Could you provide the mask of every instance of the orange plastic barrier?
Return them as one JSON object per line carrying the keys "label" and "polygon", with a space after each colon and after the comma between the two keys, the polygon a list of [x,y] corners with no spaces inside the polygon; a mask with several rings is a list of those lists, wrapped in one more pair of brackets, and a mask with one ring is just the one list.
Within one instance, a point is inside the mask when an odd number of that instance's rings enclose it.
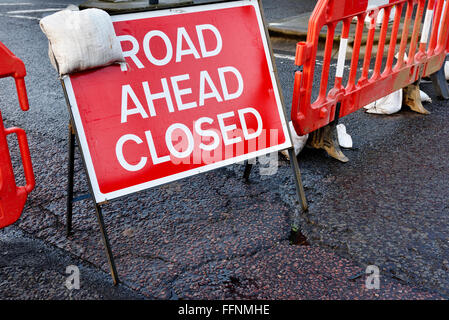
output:
{"label": "orange plastic barrier", "polygon": [[[19,219],[25,204],[28,194],[33,190],[35,183],[30,154],[26,135],[24,130],[16,127],[6,129],[3,124],[2,116],[0,111],[0,228],[10,225]],[[0,42],[0,78],[11,76],[15,78],[19,102],[21,107],[24,111],[29,109],[27,96],[24,79],[26,73],[24,63],[12,53]],[[11,161],[9,149],[6,136],[12,134],[16,134],[19,146],[26,179],[26,186],[17,186]]]}
{"label": "orange plastic barrier", "polygon": [[[302,135],[312,132],[332,122],[336,116],[337,104],[340,108],[338,116],[343,117],[378,99],[415,82],[422,77],[430,75],[440,70],[449,50],[448,32],[449,26],[449,7],[444,0],[389,0],[389,3],[378,7],[373,7],[372,0],[319,0],[310,18],[307,41],[298,43],[295,63],[303,69],[296,72],[291,117],[296,131]],[[316,62],[320,32],[327,27],[326,39],[318,97],[312,102],[312,91],[315,74]],[[341,35],[333,87],[329,87],[331,61],[337,25],[341,25]],[[348,43],[352,43],[352,55],[350,66],[345,66]],[[383,14],[380,29],[377,25],[379,14]],[[372,60],[373,47],[377,47],[377,53]],[[376,33],[379,41],[374,42]],[[395,19],[390,23],[390,17]],[[387,44],[387,35],[390,39]],[[394,61],[397,53],[398,59]]]}
{"label": "orange plastic barrier", "polygon": [[7,77],[14,77],[20,106],[23,111],[27,111],[29,108],[24,78],[26,75],[26,70],[23,62],[10,51],[4,44],[0,42],[0,78]]}
{"label": "orange plastic barrier", "polygon": [[[0,229],[17,221],[21,215],[23,209],[28,195],[33,189],[35,185],[34,177],[26,135],[24,130],[16,127],[5,129],[1,117],[1,111],[0,114],[0,193]],[[8,134],[16,134],[18,139],[26,180],[27,181],[26,186],[16,186],[15,179],[6,137]]]}

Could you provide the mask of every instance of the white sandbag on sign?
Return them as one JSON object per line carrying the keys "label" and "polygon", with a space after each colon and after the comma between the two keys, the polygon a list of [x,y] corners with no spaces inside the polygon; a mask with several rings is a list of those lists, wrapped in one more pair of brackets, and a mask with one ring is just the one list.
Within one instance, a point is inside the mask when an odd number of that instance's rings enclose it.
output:
{"label": "white sandbag on sign", "polygon": [[50,58],[54,62],[58,73],[62,75],[125,61],[123,55],[120,43],[116,36],[110,16],[105,11],[98,9],[88,9],[80,11],[74,11],[66,9],[45,17],[40,20],[40,27],[47,37],[49,41],[49,55],[54,57]]}

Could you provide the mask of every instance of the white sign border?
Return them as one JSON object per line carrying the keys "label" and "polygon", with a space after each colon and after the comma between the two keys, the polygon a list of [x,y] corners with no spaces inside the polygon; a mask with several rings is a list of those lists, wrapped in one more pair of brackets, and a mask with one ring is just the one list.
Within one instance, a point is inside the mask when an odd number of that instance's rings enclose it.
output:
{"label": "white sign border", "polygon": [[240,1],[201,5],[197,6],[150,11],[118,15],[112,17],[113,22],[142,19],[213,10],[246,6],[250,5],[255,8],[270,74],[284,134],[285,140],[283,144],[275,146],[254,152],[214,163],[154,180],[107,193],[102,193],[100,190],[83,126],[77,103],[69,75],[63,79],[70,105],[75,125],[91,184],[92,189],[96,203],[101,203],[157,186],[216,169],[281,150],[287,149],[292,147],[290,135],[286,121],[285,111],[281,100],[280,93],[271,57],[267,39],[258,1],[256,0],[242,0]]}

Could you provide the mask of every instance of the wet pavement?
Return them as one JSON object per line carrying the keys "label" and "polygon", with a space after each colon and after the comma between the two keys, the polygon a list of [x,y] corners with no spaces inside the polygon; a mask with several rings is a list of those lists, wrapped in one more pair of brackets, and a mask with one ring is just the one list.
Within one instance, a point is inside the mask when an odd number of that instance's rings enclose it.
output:
{"label": "wet pavement", "polygon": [[[0,233],[0,299],[29,299],[40,300],[49,298],[54,299],[143,299],[143,296],[123,285],[115,287],[109,280],[109,275],[98,271],[96,267],[84,261],[64,250],[59,249],[25,233],[16,227],[8,227]],[[72,271],[66,272],[67,266],[75,266],[79,268],[81,285],[79,290],[75,289],[70,290],[65,287],[65,283]]]}
{"label": "wet pavement", "polygon": [[[65,190],[67,181],[68,115],[61,87],[47,56],[47,41],[37,25],[42,13],[20,13],[32,18],[13,18],[7,11],[63,7],[71,1],[50,2],[30,1],[34,6],[0,6],[0,40],[25,62],[28,72],[27,81],[30,111],[22,112],[17,105],[13,80],[0,79],[0,106],[6,127],[19,126],[27,130],[36,178],[36,188],[30,195],[22,217],[17,224],[0,231],[0,298],[80,299],[113,298],[182,299],[424,299],[447,298],[449,291],[448,265],[449,181],[448,127],[449,103],[436,100],[430,84],[421,86],[435,101],[426,107],[432,114],[425,117],[406,110],[391,116],[368,115],[360,111],[342,119],[353,139],[355,148],[344,152],[351,160],[346,164],[338,163],[317,150],[305,150],[300,156],[300,165],[310,207],[309,213],[301,214],[295,198],[295,187],[289,163],[280,157],[277,174],[259,175],[261,166],[256,164],[248,184],[242,178],[243,166],[235,165],[142,192],[104,206],[105,219],[122,284],[118,289],[112,288],[93,205],[90,201],[76,202],[74,212],[74,235],[67,239],[65,235]],[[307,5],[298,1],[263,1],[268,21],[307,11]],[[291,52],[276,53],[279,75],[287,106],[291,100],[294,69]],[[68,291],[64,284],[66,265],[81,266],[81,292]],[[378,265],[381,270],[380,290],[365,289],[366,265]],[[289,241],[291,217],[295,217],[310,246],[292,246]],[[75,189],[79,195],[88,190],[80,155],[76,153]],[[11,138],[11,147],[19,184],[23,180],[17,147]],[[44,256],[54,256],[45,260],[34,252],[45,252]]]}

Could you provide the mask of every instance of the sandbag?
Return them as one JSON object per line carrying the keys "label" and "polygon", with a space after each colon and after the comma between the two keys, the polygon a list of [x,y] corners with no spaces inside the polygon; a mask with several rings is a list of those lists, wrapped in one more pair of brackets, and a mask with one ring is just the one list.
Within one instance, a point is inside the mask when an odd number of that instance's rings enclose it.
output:
{"label": "sandbag", "polygon": [[380,114],[392,114],[400,111],[402,106],[403,95],[402,88],[396,91],[365,106],[364,107],[367,113]]}
{"label": "sandbag", "polygon": [[[403,91],[404,90],[400,89],[382,98],[375,101],[364,107],[367,113],[378,114],[392,114],[400,111],[402,107],[403,95]],[[424,92],[420,89],[420,94],[421,102],[431,103],[432,101],[430,97]]]}
{"label": "sandbag", "polygon": [[429,95],[427,95],[424,91],[420,90],[420,94],[421,102],[430,103],[432,103],[432,100]]}
{"label": "sandbag", "polygon": [[40,25],[41,29],[47,37],[49,41],[49,52],[50,60],[61,76],[66,74],[109,65],[118,62],[125,62],[119,41],[116,36],[110,16],[105,11],[98,9],[88,9],[80,11],[74,11],[66,9],[40,19]]}
{"label": "sandbag", "polygon": [[[301,152],[306,144],[309,135],[307,134],[303,136],[300,136],[297,134],[292,122],[293,121],[289,121],[289,126],[292,137],[295,153],[297,156]],[[288,151],[284,150],[280,152],[288,159],[289,159]]]}
{"label": "sandbag", "polygon": [[336,127],[337,131],[338,141],[340,146],[344,148],[348,148],[348,149],[353,147],[353,141],[351,136],[347,133],[346,126],[343,124],[338,124]]}

